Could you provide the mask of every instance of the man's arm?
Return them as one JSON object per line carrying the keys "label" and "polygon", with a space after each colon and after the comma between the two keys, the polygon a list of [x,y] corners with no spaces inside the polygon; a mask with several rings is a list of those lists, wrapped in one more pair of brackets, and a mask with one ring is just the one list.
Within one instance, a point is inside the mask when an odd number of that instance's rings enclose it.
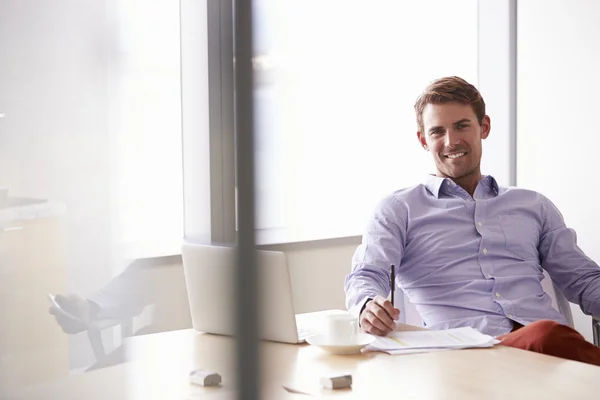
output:
{"label": "man's arm", "polygon": [[542,196],[543,216],[542,233],[538,249],[542,266],[547,271],[554,282],[561,290],[569,301],[578,304],[585,314],[600,316],[600,267],[579,248],[576,241],[576,233],[565,225],[563,217],[557,208],[546,198]]}
{"label": "man's arm", "polygon": [[357,249],[353,257],[353,272],[347,276],[345,282],[346,304],[349,311],[358,317],[368,299],[373,299],[378,296],[386,297],[390,293],[389,272],[391,263],[399,267],[403,254],[406,241],[406,228],[407,214],[405,205],[393,195],[384,200],[378,205],[363,237],[362,243]]}

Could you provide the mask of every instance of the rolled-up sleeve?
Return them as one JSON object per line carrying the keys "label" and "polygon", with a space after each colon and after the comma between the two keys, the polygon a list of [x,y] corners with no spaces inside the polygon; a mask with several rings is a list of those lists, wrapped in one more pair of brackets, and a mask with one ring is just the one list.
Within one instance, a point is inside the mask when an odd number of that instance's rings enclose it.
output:
{"label": "rolled-up sleeve", "polygon": [[584,314],[600,316],[600,267],[592,260],[578,247],[575,231],[567,227],[561,214],[551,201],[542,196],[543,216],[542,233],[538,250],[539,252],[542,266],[565,295],[570,302],[579,304]]}
{"label": "rolled-up sleeve", "polygon": [[352,271],[345,280],[346,308],[357,317],[365,301],[378,295],[387,296],[390,292],[389,276],[390,264],[400,266],[406,242],[407,220],[407,210],[403,202],[394,195],[388,197],[378,204],[363,236],[362,242],[355,251],[352,261]]}

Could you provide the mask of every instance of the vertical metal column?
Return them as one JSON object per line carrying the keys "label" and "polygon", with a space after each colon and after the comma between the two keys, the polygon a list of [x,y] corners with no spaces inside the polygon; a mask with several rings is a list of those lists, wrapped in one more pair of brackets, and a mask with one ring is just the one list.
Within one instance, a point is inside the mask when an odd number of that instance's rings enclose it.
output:
{"label": "vertical metal column", "polygon": [[254,134],[253,77],[252,59],[253,53],[252,0],[234,0],[234,82],[236,146],[236,164],[238,188],[238,252],[236,281],[237,295],[237,357],[238,385],[240,392],[239,399],[256,400],[259,396],[260,368],[258,346],[258,289],[257,264],[255,251],[254,178]]}

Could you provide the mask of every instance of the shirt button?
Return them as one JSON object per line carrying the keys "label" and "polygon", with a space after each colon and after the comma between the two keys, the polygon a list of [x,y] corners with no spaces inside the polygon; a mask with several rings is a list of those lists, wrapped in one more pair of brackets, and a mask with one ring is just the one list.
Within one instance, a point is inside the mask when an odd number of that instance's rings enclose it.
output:
{"label": "shirt button", "polygon": [[451,185],[451,183],[448,179],[446,182],[447,185]]}
{"label": "shirt button", "polygon": [[513,315],[511,314],[510,314],[507,316],[511,319],[513,319]]}
{"label": "shirt button", "polygon": [[482,226],[482,222],[478,222],[477,224],[480,228]]}
{"label": "shirt button", "polygon": [[483,251],[484,254],[487,254],[488,252],[487,248],[484,248]]}
{"label": "shirt button", "polygon": [[496,298],[500,298],[502,296],[498,293],[495,293]]}
{"label": "shirt button", "polygon": [[491,279],[493,277],[491,276],[493,275],[489,274],[486,276]]}

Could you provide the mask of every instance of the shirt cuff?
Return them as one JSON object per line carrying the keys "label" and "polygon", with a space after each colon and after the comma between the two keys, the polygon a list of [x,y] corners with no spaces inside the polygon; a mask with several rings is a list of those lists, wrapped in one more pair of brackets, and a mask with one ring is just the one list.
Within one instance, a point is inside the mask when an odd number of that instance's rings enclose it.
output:
{"label": "shirt cuff", "polygon": [[374,297],[364,297],[354,306],[349,309],[349,312],[357,318],[359,318],[360,315],[366,306],[367,302],[374,299],[372,298]]}

